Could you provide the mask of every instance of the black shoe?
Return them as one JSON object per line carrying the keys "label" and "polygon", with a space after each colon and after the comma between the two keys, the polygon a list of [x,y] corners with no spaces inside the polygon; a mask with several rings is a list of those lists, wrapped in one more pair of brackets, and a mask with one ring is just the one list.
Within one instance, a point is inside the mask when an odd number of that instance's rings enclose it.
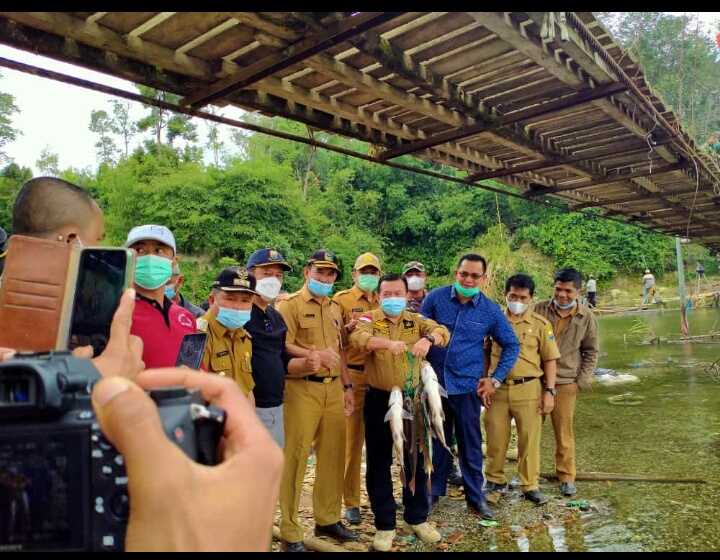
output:
{"label": "black shoe", "polygon": [[477,502],[479,503],[468,502],[467,505],[468,509],[473,513],[485,519],[492,520],[496,520],[495,512],[488,506],[487,502]]}
{"label": "black shoe", "polygon": [[508,484],[509,489],[515,489],[519,487],[520,485],[520,480],[518,475],[515,475]]}
{"label": "black shoe", "polygon": [[577,490],[576,491],[576,486],[574,482],[563,482],[561,485],[561,493],[565,496],[571,496],[575,494]]}
{"label": "black shoe", "polygon": [[448,484],[456,486],[462,486],[464,483],[460,470],[454,462],[453,466],[448,476]]}
{"label": "black shoe", "polygon": [[548,502],[549,498],[538,489],[534,489],[523,493],[524,498],[536,504],[540,505]]}
{"label": "black shoe", "polygon": [[283,540],[281,543],[281,550],[284,552],[309,552],[302,541],[296,542],[288,542]]}
{"label": "black shoe", "polygon": [[347,522],[351,524],[356,525],[360,523],[362,518],[359,508],[350,508],[345,511],[345,518]]}
{"label": "black shoe", "polygon": [[486,493],[497,492],[502,491],[506,489],[506,484],[495,483],[491,481],[487,481],[482,491]]}
{"label": "black shoe", "polygon": [[325,536],[333,538],[340,542],[358,541],[359,539],[356,533],[348,529],[339,521],[333,524],[323,526],[319,525],[315,525],[315,529],[314,532],[315,536]]}

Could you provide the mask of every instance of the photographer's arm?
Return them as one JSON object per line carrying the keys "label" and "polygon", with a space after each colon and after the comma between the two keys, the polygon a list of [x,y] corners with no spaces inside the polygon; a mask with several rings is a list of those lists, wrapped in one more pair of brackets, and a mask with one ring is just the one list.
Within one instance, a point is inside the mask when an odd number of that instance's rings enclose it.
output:
{"label": "photographer's arm", "polygon": [[[93,405],[103,432],[123,456],[126,464],[131,508],[125,546],[126,551],[266,551],[271,538],[284,460],[282,451],[259,421],[257,415],[233,380],[213,375],[200,375],[185,367],[144,370],[136,379],[137,384],[118,376],[102,379],[93,389]],[[221,463],[214,467],[203,466],[192,460],[166,436],[156,406],[142,389],[181,385],[189,389],[200,389],[210,404],[229,411],[220,450]]]}

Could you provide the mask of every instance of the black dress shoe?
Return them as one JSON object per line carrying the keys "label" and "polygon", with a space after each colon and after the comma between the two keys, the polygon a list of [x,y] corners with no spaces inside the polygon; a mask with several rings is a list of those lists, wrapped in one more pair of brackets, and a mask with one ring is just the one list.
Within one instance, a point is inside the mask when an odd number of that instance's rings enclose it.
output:
{"label": "black dress shoe", "polygon": [[473,513],[483,518],[483,519],[494,520],[496,519],[495,512],[488,506],[487,502],[468,502],[467,505],[469,510]]}
{"label": "black dress shoe", "polygon": [[362,518],[359,508],[348,508],[345,513],[345,519],[351,524],[356,525],[360,523]]}
{"label": "black dress shoe", "polygon": [[461,472],[457,465],[454,462],[453,465],[448,476],[448,484],[456,486],[462,486],[464,483]]}
{"label": "black dress shoe", "polygon": [[302,541],[296,542],[288,542],[283,540],[281,543],[281,550],[285,552],[308,552],[303,542]]}
{"label": "black dress shoe", "polygon": [[534,489],[523,493],[524,498],[536,504],[540,505],[548,502],[549,500],[548,496],[544,494],[538,489]]}
{"label": "black dress shoe", "polygon": [[565,496],[571,496],[575,494],[577,490],[576,491],[576,486],[574,482],[563,482],[561,485],[561,493]]}
{"label": "black dress shoe", "polygon": [[487,481],[482,491],[486,493],[497,492],[502,491],[506,489],[506,484],[496,483],[491,481]]}
{"label": "black dress shoe", "polygon": [[315,529],[314,532],[315,536],[325,536],[333,538],[340,542],[358,541],[359,539],[358,535],[354,532],[348,529],[339,521],[333,524],[323,526],[319,525],[315,525]]}

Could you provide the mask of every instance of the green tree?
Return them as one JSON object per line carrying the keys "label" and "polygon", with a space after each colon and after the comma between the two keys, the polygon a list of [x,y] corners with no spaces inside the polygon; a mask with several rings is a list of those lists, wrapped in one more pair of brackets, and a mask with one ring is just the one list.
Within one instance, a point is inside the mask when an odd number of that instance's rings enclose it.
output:
{"label": "green tree", "polygon": [[99,139],[95,144],[96,151],[98,159],[101,163],[114,163],[117,159],[118,150],[117,146],[112,138],[109,134],[113,131],[112,120],[108,113],[103,110],[92,110],[89,129],[92,132],[99,135]]}
{"label": "green tree", "polygon": [[[149,114],[136,123],[138,130],[142,132],[152,131],[154,142],[159,148],[163,143],[163,131],[168,146],[172,147],[175,140],[180,139],[195,143],[198,139],[196,125],[191,122],[193,118],[164,108],[148,104]],[[136,85],[142,96],[170,103],[176,103],[180,100],[181,96],[141,85]]]}
{"label": "green tree", "polygon": [[[19,110],[15,103],[14,97],[9,94],[0,92],[0,164],[9,163],[10,159],[3,150],[4,147],[15,140],[23,133],[12,126],[12,118]],[[3,76],[0,73],[0,78]]]}
{"label": "green tree", "polygon": [[40,155],[36,163],[38,170],[44,175],[60,176],[59,158],[58,154],[52,150],[51,146],[47,145],[42,150]]}

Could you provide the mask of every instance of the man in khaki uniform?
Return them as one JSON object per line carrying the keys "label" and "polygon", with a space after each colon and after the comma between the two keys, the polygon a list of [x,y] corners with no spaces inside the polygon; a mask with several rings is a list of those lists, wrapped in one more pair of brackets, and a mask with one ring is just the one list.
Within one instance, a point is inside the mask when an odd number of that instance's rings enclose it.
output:
{"label": "man in khaki uniform", "polygon": [[593,311],[586,306],[581,305],[579,299],[582,283],[582,276],[580,272],[572,268],[558,270],[554,277],[554,285],[553,298],[535,303],[533,310],[549,320],[553,329],[561,356],[557,363],[556,390],[555,404],[551,417],[556,443],[556,473],[561,484],[561,493],[567,497],[576,494],[575,478],[576,474],[576,451],[573,424],[574,414],[578,391],[591,391],[590,382],[594,374],[599,355],[599,339],[597,319]]}
{"label": "man in khaki uniform", "polygon": [[[377,529],[373,542],[373,548],[378,551],[390,551],[396,532],[396,509],[391,468],[393,455],[393,442],[390,425],[385,421],[391,392],[394,386],[401,387],[404,395],[412,396],[420,383],[420,366],[431,346],[447,346],[450,338],[449,329],[406,308],[407,282],[403,276],[392,272],[381,277],[378,288],[381,308],[364,314],[349,339],[353,347],[369,352],[365,362],[365,373],[368,386],[363,411],[366,427],[366,485]],[[427,478],[424,465],[425,457],[418,451],[415,466],[414,492],[409,489],[412,465],[408,450],[404,448],[403,457],[407,482],[403,490],[403,516],[406,530],[415,534],[425,542],[438,542],[441,538],[440,533],[426,522],[429,510]]]}
{"label": "man in khaki uniform", "polygon": [[[355,409],[346,421],[346,447],[345,470],[343,498],[346,510],[345,517],[350,524],[359,524],[362,518],[360,513],[361,471],[362,452],[364,443],[363,403],[367,385],[364,374],[364,366],[366,351],[349,346],[346,350],[347,363],[354,393]],[[379,308],[379,302],[375,291],[377,287],[381,269],[380,261],[374,254],[367,252],[357,257],[352,273],[354,284],[350,289],[337,292],[333,298],[341,307],[345,329],[349,335],[355,330],[359,318],[368,311]]]}
{"label": "man in khaki uniform", "polygon": [[286,350],[293,358],[303,358],[313,351],[319,351],[321,363],[319,371],[288,375],[284,398],[285,464],[280,494],[282,549],[289,552],[305,552],[303,529],[297,513],[311,445],[316,454],[316,478],[313,490],[313,510],[316,536],[329,536],[341,542],[358,540],[358,535],[345,527],[340,520],[341,516],[345,457],[346,418],[354,410],[354,397],[345,359],[345,345],[347,338],[340,306],[330,298],[334,284],[341,272],[336,255],[328,250],[321,249],[313,253],[303,271],[306,281],[302,288],[283,301],[280,312],[287,325]]}
{"label": "man in khaki uniform", "polygon": [[[507,486],[504,468],[511,432],[511,420],[515,420],[518,438],[518,472],[521,490],[525,498],[536,504],[544,504],[550,499],[539,490],[540,460],[540,442],[543,416],[552,412],[554,405],[557,360],[560,356],[552,328],[548,320],[528,309],[534,294],[535,282],[529,275],[518,274],[508,278],[505,285],[506,314],[520,343],[519,357],[504,381],[492,396],[491,404],[485,411],[484,419],[487,438],[485,464],[486,492],[503,490]],[[488,337],[485,343],[485,373],[497,367],[502,349]]]}
{"label": "man in khaki uniform", "polygon": [[251,339],[243,327],[250,318],[253,297],[256,293],[256,278],[243,267],[236,266],[225,269],[219,273],[212,285],[212,290],[209,296],[210,307],[207,313],[196,321],[198,331],[209,333],[202,364],[204,370],[234,379],[250,400],[254,403],[252,390],[255,385],[252,375],[251,363],[252,349]]}

